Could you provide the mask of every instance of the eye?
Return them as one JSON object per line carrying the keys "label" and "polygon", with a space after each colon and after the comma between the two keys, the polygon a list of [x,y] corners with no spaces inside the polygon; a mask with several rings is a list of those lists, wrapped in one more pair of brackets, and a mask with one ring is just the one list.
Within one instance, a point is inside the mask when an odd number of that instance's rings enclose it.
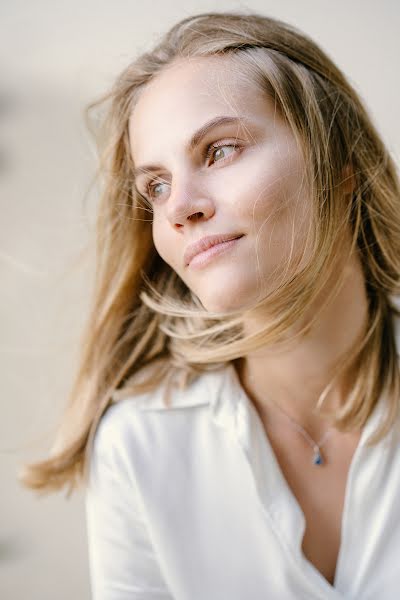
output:
{"label": "eye", "polygon": [[158,190],[160,186],[164,185],[168,185],[164,180],[158,179],[159,180],[155,180],[149,181],[146,185],[146,195],[152,200],[157,198],[162,192],[158,193],[157,189]]}
{"label": "eye", "polygon": [[[237,151],[241,149],[239,144],[223,142],[217,142],[208,146],[204,155],[205,159],[209,159],[214,155],[214,162],[224,162],[235,150]],[[169,183],[161,179],[155,179],[149,181],[146,185],[146,197],[151,201],[155,200],[162,195],[162,185],[169,185]]]}
{"label": "eye", "polygon": [[[231,144],[223,142],[219,142],[210,145],[207,149],[205,156],[208,160],[212,156],[214,156],[214,162],[220,162],[227,158],[226,153],[226,149],[236,150],[239,149],[239,145],[232,143]],[[228,156],[233,153],[229,152]]]}

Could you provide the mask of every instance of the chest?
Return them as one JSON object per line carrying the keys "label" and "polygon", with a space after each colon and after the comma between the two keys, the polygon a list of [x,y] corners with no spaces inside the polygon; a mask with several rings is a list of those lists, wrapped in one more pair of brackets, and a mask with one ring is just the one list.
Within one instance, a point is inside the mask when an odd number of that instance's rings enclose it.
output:
{"label": "chest", "polygon": [[[300,439],[284,439],[284,447],[278,447],[284,436],[280,430],[272,453],[258,420],[243,421],[237,412],[237,435],[232,436],[225,422],[210,426],[206,405],[201,420],[191,412],[189,420],[182,411],[154,415],[157,427],[144,427],[135,438],[139,446],[132,447],[135,479],[142,498],[154,550],[154,566],[160,559],[172,598],[198,600],[230,599],[275,600],[366,598],[398,600],[400,581],[398,558],[400,550],[400,509],[398,498],[400,487],[400,458],[394,461],[382,449],[360,452],[351,466],[350,486],[346,494],[344,526],[342,530],[343,508],[340,501],[340,490],[343,500],[351,448],[344,451],[343,437],[334,445],[322,446],[326,463],[320,467],[312,465],[312,450]],[[278,455],[281,469],[276,468],[275,459]],[[335,587],[328,583],[335,573]]]}
{"label": "chest", "polygon": [[324,577],[333,586],[341,541],[342,523],[350,465],[360,436],[348,436],[343,444],[334,443],[329,450],[324,452],[324,465],[316,465],[312,463],[313,450],[299,439],[274,440],[274,436],[268,435],[281,470],[304,515],[306,525],[302,542],[302,552],[307,559]]}
{"label": "chest", "polygon": [[299,503],[305,517],[306,525],[304,536],[302,542],[302,550],[305,556],[332,586],[334,583],[335,575],[341,541],[341,534],[345,493],[345,480],[336,482],[334,489],[330,486],[313,494],[302,494],[292,482],[291,488]]}

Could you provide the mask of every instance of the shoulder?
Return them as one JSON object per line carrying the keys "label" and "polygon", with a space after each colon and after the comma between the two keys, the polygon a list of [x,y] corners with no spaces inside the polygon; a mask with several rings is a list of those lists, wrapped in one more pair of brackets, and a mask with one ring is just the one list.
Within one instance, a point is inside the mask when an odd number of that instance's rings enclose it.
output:
{"label": "shoulder", "polygon": [[131,457],[140,445],[140,452],[151,452],[155,445],[160,443],[167,437],[171,438],[172,432],[176,434],[190,429],[190,425],[195,426],[197,417],[205,413],[204,408],[214,405],[219,397],[227,372],[228,367],[224,366],[215,370],[201,372],[185,389],[173,388],[170,397],[170,403],[166,405],[165,400],[166,386],[162,385],[151,391],[125,397],[112,403],[101,418],[95,434],[93,445],[93,452],[110,458],[127,453]]}

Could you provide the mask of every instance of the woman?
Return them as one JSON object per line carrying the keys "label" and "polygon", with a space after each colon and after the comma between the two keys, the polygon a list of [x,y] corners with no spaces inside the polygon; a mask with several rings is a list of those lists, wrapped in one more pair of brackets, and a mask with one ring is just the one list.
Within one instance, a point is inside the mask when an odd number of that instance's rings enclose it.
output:
{"label": "woman", "polygon": [[209,13],[190,17],[173,26],[155,49],[141,56],[125,69],[105,99],[111,101],[103,132],[105,187],[98,219],[98,268],[93,303],[84,341],[81,367],[52,457],[27,469],[24,481],[36,489],[53,489],[87,480],[87,519],[93,595],[95,599],[172,598],[179,600],[397,598],[400,578],[396,560],[400,547],[400,452],[397,439],[399,416],[399,366],[396,336],[400,264],[400,189],[395,167],[358,97],[341,72],[311,40],[288,25],[257,14]]}

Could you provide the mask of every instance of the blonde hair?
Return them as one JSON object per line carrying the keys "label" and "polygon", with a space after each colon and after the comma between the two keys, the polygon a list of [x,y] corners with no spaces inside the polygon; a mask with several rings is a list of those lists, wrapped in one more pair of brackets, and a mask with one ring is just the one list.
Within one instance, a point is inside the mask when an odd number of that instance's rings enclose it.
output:
{"label": "blonde hair", "polygon": [[[351,230],[350,252],[359,252],[368,295],[368,321],[362,336],[343,358],[334,377],[356,363],[357,371],[349,397],[338,412],[329,416],[334,426],[346,432],[363,426],[384,390],[389,396],[387,416],[371,442],[379,441],[393,425],[399,411],[399,367],[393,330],[393,313],[399,314],[389,296],[399,293],[400,227],[399,203],[400,191],[395,166],[354,89],[323,51],[305,35],[285,23],[255,13],[206,13],[185,18],[170,29],[154,49],[141,55],[120,74],[109,92],[88,107],[88,113],[106,104],[108,110],[97,133],[100,152],[99,170],[104,182],[97,222],[97,265],[91,307],[82,340],[80,365],[54,448],[49,459],[26,467],[21,479],[25,485],[38,490],[55,490],[68,483],[71,491],[85,475],[92,441],[99,421],[111,402],[126,395],[153,390],[163,381],[184,385],[203,371],[217,368],[259,347],[280,341],[290,326],[297,322],[331,279],[337,250],[347,228]],[[312,226],[307,241],[310,256],[305,266],[279,283],[276,289],[253,308],[268,317],[262,330],[245,337],[243,323],[249,312],[209,313],[173,270],[158,256],[152,241],[150,209],[133,184],[128,121],[140,93],[152,78],[175,60],[222,55],[241,62],[241,69],[273,100],[300,143],[306,160],[313,212]],[[344,196],[341,186],[347,173],[351,172],[352,193]],[[319,398],[317,409],[322,410],[328,387]],[[334,292],[341,288],[338,280]]]}

